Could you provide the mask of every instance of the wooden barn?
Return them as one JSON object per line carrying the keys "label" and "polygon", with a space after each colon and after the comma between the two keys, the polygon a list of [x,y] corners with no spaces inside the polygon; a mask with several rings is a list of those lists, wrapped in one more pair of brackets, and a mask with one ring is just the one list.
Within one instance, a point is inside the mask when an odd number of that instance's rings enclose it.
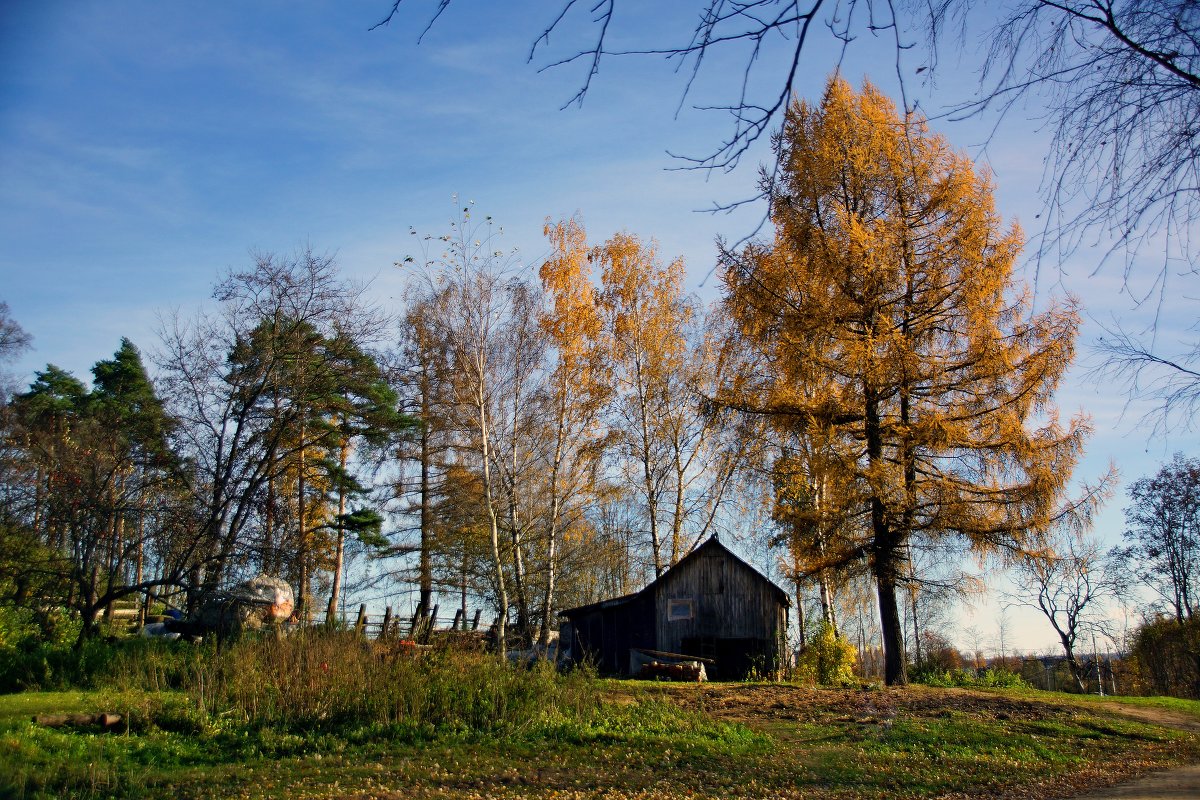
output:
{"label": "wooden barn", "polygon": [[575,661],[591,660],[603,674],[633,675],[640,651],[648,650],[710,659],[707,668],[710,679],[741,680],[750,674],[771,675],[781,665],[786,645],[786,630],[790,600],[785,592],[722,544],[714,535],[638,593],[560,612],[560,640]]}

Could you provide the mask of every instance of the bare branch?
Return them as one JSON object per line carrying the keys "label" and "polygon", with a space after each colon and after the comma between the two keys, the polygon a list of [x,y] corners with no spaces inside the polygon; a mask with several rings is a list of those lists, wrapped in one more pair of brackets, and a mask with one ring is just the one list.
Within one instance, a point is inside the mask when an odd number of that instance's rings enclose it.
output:
{"label": "bare branch", "polygon": [[1153,344],[1147,345],[1143,339],[1118,325],[1107,327],[1095,346],[1104,360],[1089,373],[1094,379],[1127,386],[1129,403],[1135,400],[1149,401],[1152,407],[1140,418],[1143,424],[1150,425],[1154,435],[1161,435],[1175,429],[1191,430],[1196,412],[1200,409],[1200,345],[1193,344],[1191,350],[1173,358],[1155,353]]}

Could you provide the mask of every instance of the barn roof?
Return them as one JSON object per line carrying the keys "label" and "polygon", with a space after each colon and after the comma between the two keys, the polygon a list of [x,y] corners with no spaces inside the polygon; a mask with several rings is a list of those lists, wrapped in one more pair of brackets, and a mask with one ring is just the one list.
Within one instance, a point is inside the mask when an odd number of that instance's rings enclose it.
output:
{"label": "barn roof", "polygon": [[[702,552],[712,548],[716,548],[733,560],[747,569],[764,582],[777,593],[783,603],[790,608],[790,596],[782,589],[755,567],[743,559],[719,541],[715,534],[678,562],[672,569],[676,569],[681,565],[690,560],[697,557]],[[654,582],[661,581],[669,575],[671,570],[668,570]]]}
{"label": "barn roof", "polygon": [[776,593],[783,604],[789,608],[791,604],[789,595],[760,571],[735,553],[719,541],[718,537],[714,534],[649,584],[638,592],[560,611],[558,617],[569,616],[625,605],[652,591],[655,586],[669,579],[672,573],[691,560],[697,558],[703,553],[716,548],[720,553],[743,566],[764,582]]}
{"label": "barn roof", "polygon": [[655,584],[653,582],[638,592],[637,592],[614,598],[604,600],[585,605],[559,611],[558,616],[567,616],[577,614],[583,612],[590,612],[607,608],[622,606],[637,599],[648,591]]}

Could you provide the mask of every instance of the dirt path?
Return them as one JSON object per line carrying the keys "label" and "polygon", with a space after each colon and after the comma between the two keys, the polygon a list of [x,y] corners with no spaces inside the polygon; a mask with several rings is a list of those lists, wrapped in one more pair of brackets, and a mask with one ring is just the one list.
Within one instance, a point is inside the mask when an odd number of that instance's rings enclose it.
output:
{"label": "dirt path", "polygon": [[[1195,800],[1200,797],[1200,764],[1149,774],[1137,780],[1115,785],[1107,788],[1075,796],[1074,800]],[[1159,709],[1111,704],[1105,708],[1140,721],[1200,733],[1200,721],[1186,715]]]}

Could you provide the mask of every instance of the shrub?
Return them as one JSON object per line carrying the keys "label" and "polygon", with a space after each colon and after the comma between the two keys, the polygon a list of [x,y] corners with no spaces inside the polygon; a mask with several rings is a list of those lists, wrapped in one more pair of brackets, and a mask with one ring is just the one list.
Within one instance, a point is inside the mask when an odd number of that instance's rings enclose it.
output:
{"label": "shrub", "polygon": [[921,635],[922,652],[919,665],[913,673],[927,672],[932,673],[951,672],[963,669],[966,661],[963,656],[946,637],[935,631],[923,631]]}
{"label": "shrub", "polygon": [[976,676],[976,685],[991,688],[1032,688],[1019,674],[1005,667],[985,669],[983,673]]}
{"label": "shrub", "polygon": [[800,654],[796,668],[796,676],[800,681],[829,686],[843,686],[854,682],[853,668],[857,659],[857,651],[852,644],[840,636],[828,621],[823,621],[817,633]]}
{"label": "shrub", "polygon": [[33,612],[26,609],[0,607],[0,692],[12,692],[36,689],[45,690],[87,689],[103,687],[156,691],[182,687],[186,673],[195,670],[203,655],[203,649],[183,642],[170,642],[131,637],[121,639],[89,638],[76,647],[79,626],[77,621],[72,623],[65,612]]}
{"label": "shrub", "polygon": [[34,619],[32,610],[3,604],[0,608],[0,652],[17,650],[24,646],[37,640],[40,636],[40,631]]}
{"label": "shrub", "polygon": [[1181,623],[1174,619],[1160,618],[1143,624],[1135,634],[1131,655],[1138,663],[1138,673],[1154,694],[1167,695],[1184,698],[1200,698],[1200,620],[1192,618]]}
{"label": "shrub", "polygon": [[951,688],[1032,688],[1021,676],[1004,667],[994,669],[990,668],[979,672],[965,669],[943,670],[925,668],[915,671],[910,677],[913,682],[936,687]]}
{"label": "shrub", "polygon": [[96,685],[98,677],[108,677],[114,653],[114,645],[104,640],[96,639],[86,641],[79,647],[57,642],[28,639],[13,647],[0,648],[0,692],[13,692],[33,689],[48,690],[63,690],[73,688],[90,688]]}

